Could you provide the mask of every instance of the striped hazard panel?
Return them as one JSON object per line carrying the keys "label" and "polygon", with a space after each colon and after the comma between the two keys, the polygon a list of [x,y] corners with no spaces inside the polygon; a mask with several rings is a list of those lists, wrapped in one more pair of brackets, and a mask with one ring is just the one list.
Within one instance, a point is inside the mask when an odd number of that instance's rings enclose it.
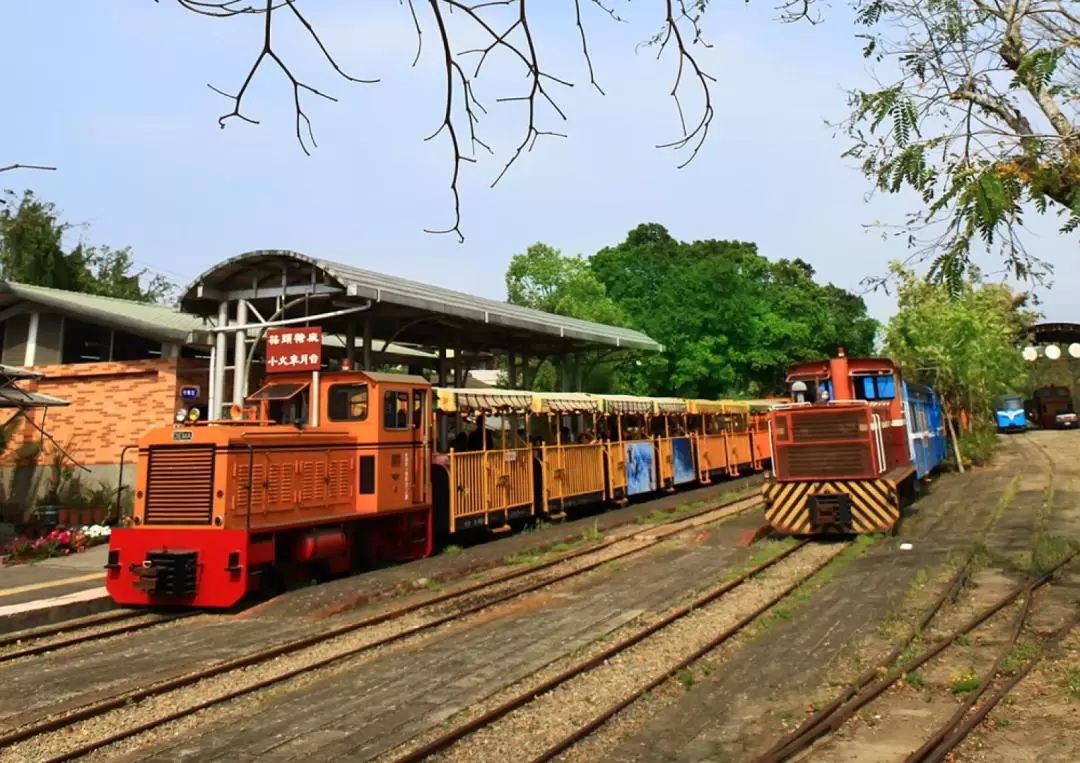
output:
{"label": "striped hazard panel", "polygon": [[845,495],[850,498],[851,523],[854,531],[858,533],[886,532],[898,522],[899,512],[895,488],[886,480],[859,480],[853,481],[774,482],[763,484],[763,497],[766,503],[765,514],[767,521],[778,531],[791,534],[808,534],[814,532],[811,499],[816,496]]}

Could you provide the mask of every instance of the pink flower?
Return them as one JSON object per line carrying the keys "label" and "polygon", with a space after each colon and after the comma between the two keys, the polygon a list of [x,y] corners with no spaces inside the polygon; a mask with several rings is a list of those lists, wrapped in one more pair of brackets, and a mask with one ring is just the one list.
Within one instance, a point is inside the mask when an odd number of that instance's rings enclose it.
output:
{"label": "pink flower", "polygon": [[65,546],[69,545],[71,541],[71,534],[67,531],[63,531],[58,534],[56,540],[60,545]]}

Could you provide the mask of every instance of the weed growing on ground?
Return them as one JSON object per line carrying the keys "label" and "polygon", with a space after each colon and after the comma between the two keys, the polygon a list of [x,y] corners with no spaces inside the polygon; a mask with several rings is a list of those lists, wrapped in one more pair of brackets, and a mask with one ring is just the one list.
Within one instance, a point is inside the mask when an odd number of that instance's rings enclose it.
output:
{"label": "weed growing on ground", "polygon": [[521,552],[507,556],[504,560],[507,565],[519,565],[526,564],[532,566],[537,566],[543,563],[543,557],[540,553],[532,552]]}
{"label": "weed growing on ground", "polygon": [[1080,667],[1071,671],[1066,678],[1065,687],[1066,693],[1070,699],[1076,700],[1080,700]]}
{"label": "weed growing on ground", "polygon": [[598,525],[598,520],[594,520],[592,526],[583,531],[581,537],[582,541],[589,542],[599,541],[603,536]]}
{"label": "weed growing on ground", "polygon": [[564,553],[569,551],[570,546],[566,543],[556,543],[549,548],[550,553]]}
{"label": "weed growing on ground", "polygon": [[695,681],[693,671],[686,668],[682,668],[676,672],[676,677],[686,690],[689,690],[693,685]]}
{"label": "weed growing on ground", "polygon": [[1001,664],[1000,668],[1000,672],[1006,675],[1014,675],[1020,671],[1028,661],[1037,656],[1040,650],[1037,644],[1022,642],[1017,642],[1011,646]]}
{"label": "weed growing on ground", "polygon": [[1037,538],[1031,553],[1031,574],[1041,576],[1065,560],[1075,550],[1074,543],[1062,537],[1049,534],[1044,534]]}
{"label": "weed growing on ground", "polygon": [[970,646],[971,642],[969,637],[965,634],[960,634],[956,637],[955,642],[956,644],[962,646]]}
{"label": "weed growing on ground", "polygon": [[1007,717],[999,717],[992,720],[995,726],[1000,729],[1004,729],[1008,728],[1011,722]]}
{"label": "weed growing on ground", "polygon": [[921,689],[926,685],[923,677],[919,672],[915,671],[915,672],[904,673],[904,680],[906,684],[916,689]]}
{"label": "weed growing on ground", "polygon": [[951,690],[953,694],[966,694],[976,689],[979,685],[980,681],[974,669],[969,668],[964,671],[951,677]]}
{"label": "weed growing on ground", "polygon": [[450,556],[454,556],[458,554],[463,550],[461,546],[455,545],[449,545],[444,548],[442,554]]}
{"label": "weed growing on ground", "polygon": [[435,579],[431,579],[427,582],[426,586],[429,591],[436,592],[440,591],[444,588],[441,582]]}

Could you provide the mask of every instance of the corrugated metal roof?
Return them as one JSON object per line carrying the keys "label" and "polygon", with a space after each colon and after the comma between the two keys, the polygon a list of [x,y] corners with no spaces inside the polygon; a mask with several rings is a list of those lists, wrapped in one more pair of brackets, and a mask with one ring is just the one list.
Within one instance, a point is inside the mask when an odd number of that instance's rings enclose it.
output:
{"label": "corrugated metal roof", "polygon": [[22,367],[0,364],[0,377],[5,377],[11,380],[39,380],[45,377],[42,373],[30,370]]}
{"label": "corrugated metal roof", "polygon": [[[203,318],[164,306],[8,281],[0,283],[0,292],[47,308],[142,336],[183,344],[197,343],[192,335],[198,332],[205,332],[209,325]],[[391,355],[429,359],[436,359],[436,354],[401,344],[391,343],[384,352]],[[324,346],[345,348],[345,339],[337,335],[326,335],[323,342]],[[372,340],[373,351],[382,352],[383,340]],[[363,338],[356,338],[356,348],[362,350]],[[258,333],[256,328],[247,332],[252,338]]]}
{"label": "corrugated metal roof", "polygon": [[164,306],[7,281],[0,283],[0,292],[48,308],[57,312],[70,314],[94,323],[105,325],[135,334],[176,343],[187,343],[192,333],[204,329],[207,325],[201,318]]}
{"label": "corrugated metal roof", "polygon": [[34,392],[28,392],[15,388],[0,388],[0,409],[23,408],[64,407],[70,405],[68,401],[48,395]]}
{"label": "corrugated metal roof", "polygon": [[323,271],[337,282],[349,295],[473,321],[604,345],[662,352],[663,346],[641,332],[552,314],[499,301],[479,297],[398,277],[381,274],[345,264],[310,257],[288,250],[257,250],[240,255],[220,263],[197,278],[188,289],[186,298],[193,298],[200,283],[213,288],[216,277],[231,273],[246,260],[281,258],[309,264]]}

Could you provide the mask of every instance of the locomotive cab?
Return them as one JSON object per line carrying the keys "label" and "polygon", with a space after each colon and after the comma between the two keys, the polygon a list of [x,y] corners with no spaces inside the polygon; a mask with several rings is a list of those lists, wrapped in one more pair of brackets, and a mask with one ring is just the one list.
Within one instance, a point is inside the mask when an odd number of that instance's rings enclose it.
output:
{"label": "locomotive cab", "polygon": [[431,553],[431,524],[428,443],[430,384],[420,376],[351,371],[278,374],[239,405],[233,405],[229,419],[199,422],[178,414],[178,424],[149,431],[139,442],[133,512],[128,525],[111,533],[106,585],[113,599],[123,605],[232,606],[250,590],[283,582],[280,577],[300,579],[348,571],[359,564],[419,558]]}

